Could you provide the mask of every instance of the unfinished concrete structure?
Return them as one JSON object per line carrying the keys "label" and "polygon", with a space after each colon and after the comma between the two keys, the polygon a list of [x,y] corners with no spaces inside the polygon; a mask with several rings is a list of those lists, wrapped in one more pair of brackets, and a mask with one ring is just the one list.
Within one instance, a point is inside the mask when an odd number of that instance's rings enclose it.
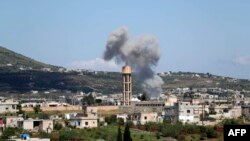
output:
{"label": "unfinished concrete structure", "polygon": [[13,99],[7,99],[1,98],[0,101],[0,113],[15,113],[19,110],[17,108],[18,102]]}
{"label": "unfinished concrete structure", "polygon": [[124,106],[126,106],[130,105],[130,103],[132,96],[132,78],[131,76],[132,70],[130,66],[126,65],[127,66],[123,66],[122,69],[123,85],[123,97],[122,101]]}
{"label": "unfinished concrete structure", "polygon": [[84,106],[83,107],[83,113],[77,113],[77,115],[76,116],[69,119],[70,122],[69,123],[70,125],[75,127],[78,128],[91,128],[98,127],[98,122],[97,107],[93,106],[88,106],[90,107]]}
{"label": "unfinished concrete structure", "polygon": [[53,130],[53,122],[52,120],[38,119],[31,119],[30,117],[30,119],[19,121],[18,122],[18,128],[22,128],[22,129],[36,132],[40,130],[44,131],[48,133],[52,132]]}
{"label": "unfinished concrete structure", "polygon": [[157,123],[162,122],[161,117],[157,112],[138,112],[140,113],[135,113],[128,115],[128,120],[132,122],[133,122],[134,125],[144,125],[149,122],[152,122]]}
{"label": "unfinished concrete structure", "polygon": [[19,121],[23,121],[24,120],[23,117],[11,116],[7,116],[6,115],[5,120],[6,127],[18,127],[18,123]]}

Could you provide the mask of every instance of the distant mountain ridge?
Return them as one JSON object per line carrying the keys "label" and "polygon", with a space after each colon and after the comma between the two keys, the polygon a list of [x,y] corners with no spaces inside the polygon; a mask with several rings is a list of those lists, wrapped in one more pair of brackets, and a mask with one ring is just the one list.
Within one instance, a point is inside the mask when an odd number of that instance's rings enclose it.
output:
{"label": "distant mountain ridge", "polygon": [[60,67],[46,64],[35,60],[20,54],[10,50],[1,46],[0,47],[0,66],[4,67],[5,66],[13,66],[13,68],[22,67],[31,67],[32,69],[36,69],[49,68],[53,70]]}

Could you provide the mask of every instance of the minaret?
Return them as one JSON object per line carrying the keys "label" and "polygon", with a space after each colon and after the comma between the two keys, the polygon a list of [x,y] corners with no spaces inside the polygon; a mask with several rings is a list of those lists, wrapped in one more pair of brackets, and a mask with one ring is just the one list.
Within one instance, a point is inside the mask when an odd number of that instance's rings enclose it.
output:
{"label": "minaret", "polygon": [[123,97],[122,101],[124,106],[129,105],[130,105],[130,103],[132,96],[132,79],[131,75],[132,71],[131,67],[127,65],[126,65],[122,67],[122,71],[123,85]]}

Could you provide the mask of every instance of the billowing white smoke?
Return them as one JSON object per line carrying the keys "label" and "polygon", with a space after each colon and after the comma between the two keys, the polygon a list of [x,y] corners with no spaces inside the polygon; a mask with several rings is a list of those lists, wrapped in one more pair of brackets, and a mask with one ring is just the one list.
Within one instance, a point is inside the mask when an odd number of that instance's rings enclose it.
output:
{"label": "billowing white smoke", "polygon": [[134,38],[130,38],[128,35],[128,31],[126,27],[122,27],[112,32],[107,40],[106,49],[104,53],[104,59],[106,60],[110,60],[114,58],[118,63],[126,63],[132,67],[136,76],[138,77],[142,84],[143,89],[149,94],[149,96],[157,98],[162,90],[161,87],[163,83],[162,79],[157,75],[155,73],[152,68],[152,67],[156,66],[160,58],[160,50],[159,45],[157,39],[153,36],[142,36]]}

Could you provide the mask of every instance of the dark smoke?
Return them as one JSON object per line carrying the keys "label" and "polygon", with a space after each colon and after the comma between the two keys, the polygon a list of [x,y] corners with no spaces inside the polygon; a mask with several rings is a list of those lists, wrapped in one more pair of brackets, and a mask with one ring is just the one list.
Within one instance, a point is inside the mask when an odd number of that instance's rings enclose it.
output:
{"label": "dark smoke", "polygon": [[158,62],[160,58],[160,50],[159,45],[157,39],[153,36],[142,36],[134,38],[130,38],[128,35],[128,31],[127,28],[123,27],[112,32],[109,37],[107,41],[106,49],[104,53],[104,59],[106,60],[110,60],[114,58],[118,63],[124,63],[124,62],[131,66],[136,76],[138,77],[142,84],[143,89],[152,97],[158,97],[161,92],[162,91],[161,86],[163,83],[162,79],[157,75],[155,73],[152,68],[157,65]]}

